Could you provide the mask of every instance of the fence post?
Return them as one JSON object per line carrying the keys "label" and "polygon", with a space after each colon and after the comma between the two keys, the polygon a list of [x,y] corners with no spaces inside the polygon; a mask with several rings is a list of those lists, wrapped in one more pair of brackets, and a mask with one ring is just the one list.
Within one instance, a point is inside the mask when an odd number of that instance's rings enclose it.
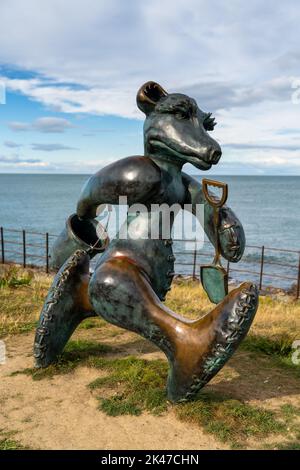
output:
{"label": "fence post", "polygon": [[1,251],[2,261],[3,265],[5,263],[5,259],[4,244],[4,231],[3,227],[0,228],[1,236]]}
{"label": "fence post", "polygon": [[196,278],[196,267],[197,251],[197,242],[195,239],[195,245],[193,257],[193,280],[197,279]]}
{"label": "fence post", "polygon": [[22,230],[23,247],[23,266],[25,269],[26,265],[26,235],[25,230]]}
{"label": "fence post", "polygon": [[296,293],[296,301],[299,297],[300,293],[300,251],[299,253],[299,257],[298,272],[297,290]]}
{"label": "fence post", "polygon": [[262,288],[263,271],[264,265],[264,256],[265,246],[262,246],[261,255],[261,266],[260,273],[259,286],[259,290],[263,289]]}
{"label": "fence post", "polygon": [[50,272],[49,271],[49,234],[47,231],[46,236],[46,273]]}

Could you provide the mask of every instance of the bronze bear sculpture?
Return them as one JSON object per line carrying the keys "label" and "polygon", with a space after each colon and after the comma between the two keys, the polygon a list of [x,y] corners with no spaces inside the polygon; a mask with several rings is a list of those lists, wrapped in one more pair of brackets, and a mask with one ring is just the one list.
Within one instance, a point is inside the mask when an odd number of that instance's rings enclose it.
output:
{"label": "bronze bear sculpture", "polygon": [[[183,164],[190,163],[200,170],[208,170],[220,160],[221,147],[207,132],[213,130],[215,123],[213,116],[200,110],[195,100],[185,95],[176,93],[169,94],[156,82],[147,82],[137,92],[137,106],[145,113],[144,136],[144,156],[133,156],[125,158],[103,168],[88,180],[82,191],[77,206],[77,212],[68,218],[65,229],[54,245],[52,252],[52,265],[59,269],[44,305],[36,332],[34,350],[36,367],[46,367],[57,359],[74,330],[83,319],[98,315],[113,324],[140,334],[158,346],[166,355],[170,365],[167,386],[168,398],[175,402],[191,399],[226,363],[247,333],[255,315],[258,304],[258,290],[252,283],[246,282],[234,289],[210,312],[193,321],[176,314],[162,303],[170,288],[174,274],[174,260],[171,235],[165,237],[161,235],[154,239],[149,238],[149,225],[153,219],[160,223],[159,215],[154,211],[143,211],[129,212],[125,223],[126,237],[117,236],[108,243],[98,240],[96,215],[98,206],[105,204],[118,204],[120,196],[126,196],[129,205],[140,203],[147,208],[154,204],[178,204],[183,208],[187,203],[196,216],[196,204],[204,204],[204,229],[211,243],[215,246],[215,235],[213,223],[213,210],[205,200],[200,183],[182,171]],[[222,256],[231,262],[239,261],[244,251],[245,237],[241,223],[229,207],[225,206],[220,210],[220,221],[218,231]],[[90,258],[102,251],[93,274],[89,273]]]}

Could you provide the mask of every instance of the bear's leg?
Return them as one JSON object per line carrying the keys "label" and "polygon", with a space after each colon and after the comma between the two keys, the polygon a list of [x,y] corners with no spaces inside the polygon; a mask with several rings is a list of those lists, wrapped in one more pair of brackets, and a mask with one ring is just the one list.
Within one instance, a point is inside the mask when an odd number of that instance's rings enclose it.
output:
{"label": "bear's leg", "polygon": [[90,276],[89,273],[89,257],[84,250],[78,250],[65,262],[57,274],[50,289],[41,313],[35,337],[34,347],[35,367],[46,367],[57,359],[57,357],[63,350],[68,340],[79,323],[87,317],[96,316],[90,303],[87,293]]}
{"label": "bear's leg", "polygon": [[209,313],[194,321],[188,320],[173,312],[161,303],[148,281],[139,268],[129,258],[119,258],[115,257],[108,260],[98,266],[91,279],[89,286],[90,299],[95,311],[109,322],[121,327],[137,332],[157,345],[166,355],[169,361],[170,367],[168,379],[168,397],[173,401],[182,401],[192,398],[223,366],[231,356],[247,333],[256,312],[258,303],[258,292],[255,286],[249,283],[244,283],[229,293],[224,300]]}

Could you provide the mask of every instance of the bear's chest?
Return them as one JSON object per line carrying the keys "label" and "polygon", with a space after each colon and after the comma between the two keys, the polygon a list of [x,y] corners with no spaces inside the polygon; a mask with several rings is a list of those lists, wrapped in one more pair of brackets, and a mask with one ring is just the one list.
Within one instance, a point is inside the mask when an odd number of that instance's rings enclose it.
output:
{"label": "bear's chest", "polygon": [[176,204],[182,205],[184,203],[186,190],[184,184],[183,184],[181,175],[171,178],[162,178],[162,186],[160,202],[162,204],[167,204],[170,206]]}

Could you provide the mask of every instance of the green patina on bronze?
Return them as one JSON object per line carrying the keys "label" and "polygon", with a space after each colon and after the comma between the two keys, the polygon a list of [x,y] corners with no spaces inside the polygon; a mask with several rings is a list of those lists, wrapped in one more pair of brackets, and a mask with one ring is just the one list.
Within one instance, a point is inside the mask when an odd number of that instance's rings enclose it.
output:
{"label": "green patina on bronze", "polygon": [[217,304],[223,300],[228,293],[228,277],[226,271],[221,267],[218,268],[214,265],[201,266],[201,280],[203,287],[207,294],[211,302]]}
{"label": "green patina on bronze", "polygon": [[[76,213],[69,217],[66,227],[56,242],[51,255],[52,266],[59,270],[47,297],[36,333],[34,350],[37,367],[45,367],[55,361],[78,324],[86,317],[97,315],[118,326],[136,332],[156,344],[166,355],[170,365],[167,386],[168,398],[173,401],[189,400],[216,374],[234,352],[250,327],[258,306],[258,291],[252,283],[245,283],[227,294],[224,282],[208,268],[205,283],[211,299],[218,303],[212,311],[192,322],[167,308],[163,302],[174,278],[174,260],[171,231],[176,212],[172,216],[168,234],[164,233],[164,221],[160,209],[148,211],[129,209],[127,219],[114,239],[109,242],[105,236],[98,242],[99,230],[96,219],[98,205],[119,204],[119,196],[126,196],[128,205],[141,204],[148,209],[154,204],[172,206],[176,204],[198,216],[197,204],[204,204],[204,231],[220,256],[231,262],[238,262],[244,252],[245,243],[243,227],[231,209],[224,204],[219,208],[217,226],[214,209],[206,198],[201,183],[182,171],[183,164],[189,163],[204,171],[217,164],[221,156],[220,146],[207,132],[213,130],[215,123],[211,114],[203,112],[192,98],[178,93],[168,94],[158,83],[146,82],[137,93],[137,105],[146,117],[144,127],[144,155],[125,158],[103,168],[88,180],[80,195]],[[93,274],[89,275],[89,259],[99,252],[103,252],[97,263]],[[152,223],[159,228],[159,235],[155,240],[149,236]]]}

